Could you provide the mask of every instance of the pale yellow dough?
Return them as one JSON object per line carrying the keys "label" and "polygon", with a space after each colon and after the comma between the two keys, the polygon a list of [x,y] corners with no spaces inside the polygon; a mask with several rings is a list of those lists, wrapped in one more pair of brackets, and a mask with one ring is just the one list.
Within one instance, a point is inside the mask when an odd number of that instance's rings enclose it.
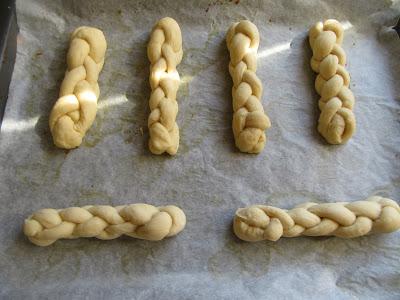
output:
{"label": "pale yellow dough", "polygon": [[250,153],[260,153],[264,148],[266,141],[265,130],[271,126],[270,120],[264,112],[263,106],[261,102],[262,92],[262,83],[256,74],[257,62],[257,52],[260,39],[257,27],[249,21],[245,20],[233,24],[227,32],[226,41],[230,56],[229,71],[233,81],[232,95],[233,101],[233,117],[232,126],[236,145],[240,151]]}
{"label": "pale yellow dough", "polygon": [[247,208],[241,208],[237,210],[234,219],[233,229],[236,235],[241,239],[246,241],[253,242],[265,240],[276,241],[281,237],[314,236],[335,236],[345,238],[353,238],[373,233],[388,233],[400,229],[400,206],[393,200],[377,196],[373,196],[363,201],[358,201],[351,203],[343,202],[319,204],[310,202],[299,205],[292,209],[287,211],[279,208],[261,205],[254,205]]}
{"label": "pale yellow dough", "polygon": [[155,26],[152,31],[150,40],[147,49],[148,58],[151,63],[150,77],[149,79],[152,92],[150,97],[149,104],[151,111],[148,120],[149,133],[150,137],[149,142],[149,149],[154,154],[161,154],[165,152],[171,155],[176,155],[179,145],[179,129],[176,120],[178,109],[178,105],[176,99],[176,95],[179,87],[180,79],[176,66],[182,61],[182,39],[180,27],[174,19],[167,17],[160,20]]}
{"label": "pale yellow dough", "polygon": [[107,45],[103,33],[98,29],[91,27],[79,27],[72,33],[69,50],[67,54],[67,70],[60,89],[59,97],[52,110],[49,119],[49,124],[53,139],[55,145],[60,148],[71,149],[79,146],[86,132],[91,126],[95,118],[97,109],[97,102],[99,95],[98,77],[104,63],[104,58]]}
{"label": "pale yellow dough", "polygon": [[353,94],[349,88],[350,80],[349,74],[345,68],[346,60],[346,56],[344,51],[341,46],[343,38],[343,27],[337,20],[326,20],[324,23],[320,22],[316,23],[309,31],[309,40],[313,53],[311,61],[311,66],[314,72],[318,73],[315,82],[315,87],[317,92],[321,97],[319,100],[319,107],[321,111],[318,123],[318,130],[328,143],[333,144],[342,144],[348,141],[354,133],[356,128],[356,121],[352,110],[355,102]]}
{"label": "pale yellow dough", "polygon": [[114,239],[124,235],[130,236],[136,238],[155,241],[178,234],[185,227],[186,221],[186,217],[183,211],[179,208],[175,206],[156,207],[148,204],[132,204],[114,207],[103,205],[76,207],[72,207],[58,210],[52,209],[42,209],[32,214],[24,223],[24,232],[31,242],[39,246],[47,246],[53,243],[59,239],[73,239],[83,237],[93,237],[104,240]]}

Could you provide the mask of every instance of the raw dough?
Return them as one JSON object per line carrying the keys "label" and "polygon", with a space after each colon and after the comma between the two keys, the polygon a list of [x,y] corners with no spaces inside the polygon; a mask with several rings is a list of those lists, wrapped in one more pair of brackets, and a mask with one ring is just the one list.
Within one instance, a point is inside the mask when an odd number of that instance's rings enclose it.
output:
{"label": "raw dough", "polygon": [[266,136],[264,131],[271,126],[270,120],[265,113],[261,102],[262,92],[262,83],[256,74],[257,62],[257,51],[259,44],[259,33],[257,27],[249,21],[245,20],[233,24],[227,32],[226,40],[230,55],[229,71],[233,81],[232,95],[233,99],[233,117],[232,126],[236,145],[240,151],[250,153],[258,153],[262,151],[266,142]]}
{"label": "raw dough", "polygon": [[148,204],[133,204],[115,207],[109,206],[95,206],[73,207],[59,210],[51,209],[43,209],[36,212],[25,220],[24,228],[24,232],[31,242],[39,246],[47,246],[62,238],[71,239],[82,237],[95,237],[99,239],[106,240],[117,238],[124,234],[136,238],[155,241],[178,234],[185,227],[186,221],[186,217],[183,211],[179,208],[175,206],[156,207]]}
{"label": "raw dough", "polygon": [[349,88],[350,80],[349,74],[345,68],[346,60],[346,56],[344,51],[341,47],[343,36],[343,27],[337,20],[326,20],[324,23],[320,22],[316,23],[309,31],[309,40],[313,53],[311,61],[311,67],[318,75],[315,81],[315,87],[317,92],[321,97],[319,100],[319,107],[321,111],[318,123],[318,130],[328,143],[333,144],[342,144],[348,141],[350,137],[354,134],[356,126],[355,118],[352,110],[355,102],[353,94]]}
{"label": "raw dough", "polygon": [[233,227],[235,233],[240,239],[252,242],[264,240],[277,241],[281,236],[288,237],[296,237],[301,235],[310,236],[329,236],[331,235],[344,238],[352,238],[362,236],[371,233],[388,233],[400,229],[400,206],[393,200],[377,196],[373,196],[363,201],[358,201],[351,203],[343,202],[319,204],[310,202],[299,205],[288,211],[278,208],[269,206],[257,205],[238,209],[235,215]]}
{"label": "raw dough", "polygon": [[176,118],[178,111],[178,105],[176,100],[176,96],[180,81],[176,66],[182,61],[182,39],[180,27],[174,19],[167,17],[160,20],[153,28],[147,50],[148,57],[151,63],[151,68],[149,81],[152,90],[149,102],[151,112],[148,119],[148,124],[150,137],[149,142],[149,148],[152,153],[159,154],[166,152],[171,155],[175,155],[179,146],[179,129],[176,122]]}
{"label": "raw dough", "polygon": [[58,147],[68,149],[79,147],[86,132],[91,126],[95,118],[97,109],[97,102],[99,95],[98,77],[104,63],[104,58],[107,45],[103,33],[98,29],[91,27],[79,27],[72,33],[69,51],[67,54],[67,70],[63,81],[61,85],[59,97],[52,110],[49,119],[50,130],[53,136],[54,144]]}

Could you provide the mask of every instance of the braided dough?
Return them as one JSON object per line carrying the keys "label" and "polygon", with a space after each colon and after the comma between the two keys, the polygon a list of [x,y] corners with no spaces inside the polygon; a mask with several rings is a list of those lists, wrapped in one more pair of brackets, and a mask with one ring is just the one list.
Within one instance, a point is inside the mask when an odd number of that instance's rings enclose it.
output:
{"label": "braided dough", "polygon": [[266,142],[266,136],[264,131],[271,126],[270,120],[265,113],[261,102],[262,90],[262,83],[256,74],[257,62],[257,51],[259,44],[259,33],[257,27],[249,21],[245,20],[233,24],[227,32],[226,40],[228,49],[230,53],[230,58],[229,71],[233,81],[232,95],[233,101],[233,117],[232,126],[236,145],[240,151],[250,153],[258,153],[262,151]]}
{"label": "braided dough", "polygon": [[348,141],[355,131],[356,125],[355,117],[352,110],[355,102],[353,94],[349,88],[350,80],[350,76],[345,68],[346,60],[346,56],[344,51],[341,47],[343,36],[343,27],[337,20],[326,20],[324,23],[320,22],[316,23],[309,31],[309,40],[313,53],[311,61],[311,66],[314,72],[318,73],[315,82],[315,87],[317,92],[321,97],[319,100],[319,107],[321,111],[318,123],[318,130],[328,143],[333,144],[342,144]]}
{"label": "braided dough", "polygon": [[299,205],[289,211],[270,206],[256,205],[245,208],[239,208],[235,214],[233,228],[235,233],[240,239],[251,242],[265,240],[276,241],[281,237],[296,237],[301,235],[310,236],[329,236],[331,235],[344,238],[352,238],[361,236],[372,233],[387,233],[395,231],[400,228],[400,206],[393,200],[377,196],[373,196],[363,201],[358,201],[351,203],[343,202],[319,204],[310,202]]}
{"label": "braided dough", "polygon": [[186,221],[186,217],[183,211],[179,208],[175,206],[156,207],[148,204],[132,204],[114,207],[99,205],[95,206],[73,207],[59,210],[51,209],[43,209],[36,212],[25,220],[24,228],[24,232],[31,242],[39,246],[47,246],[59,239],[72,239],[82,237],[94,237],[104,240],[108,240],[117,238],[124,234],[136,238],[155,241],[178,234],[185,227]]}
{"label": "braided dough", "polygon": [[98,77],[104,63],[104,58],[107,45],[103,33],[98,29],[91,27],[79,27],[72,33],[69,51],[67,54],[67,70],[60,89],[59,97],[52,110],[49,119],[49,124],[55,145],[60,148],[71,149],[79,146],[86,132],[91,126],[95,118],[97,109],[97,102],[99,95]]}
{"label": "braided dough", "polygon": [[148,119],[149,135],[150,133],[149,148],[153,154],[161,154],[165,152],[175,156],[179,146],[179,129],[176,122],[176,118],[178,111],[178,105],[176,100],[176,96],[180,81],[176,66],[182,61],[182,39],[180,27],[174,19],[167,17],[160,20],[153,28],[147,50],[148,58],[151,63],[151,68],[149,82],[152,90],[149,102],[151,112]]}

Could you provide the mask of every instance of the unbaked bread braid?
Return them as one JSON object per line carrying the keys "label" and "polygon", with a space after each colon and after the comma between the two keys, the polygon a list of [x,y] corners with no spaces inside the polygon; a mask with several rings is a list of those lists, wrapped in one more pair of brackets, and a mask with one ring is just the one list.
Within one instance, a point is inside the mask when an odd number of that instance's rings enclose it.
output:
{"label": "unbaked bread braid", "polygon": [[235,233],[240,239],[252,242],[264,240],[276,241],[281,237],[296,237],[301,235],[308,236],[335,236],[345,238],[352,238],[374,233],[388,233],[400,229],[400,207],[395,201],[378,196],[374,196],[362,201],[358,201],[351,203],[343,202],[319,204],[310,202],[299,205],[289,211],[271,206],[256,205],[245,208],[238,209],[235,214],[233,228]]}
{"label": "unbaked bread braid", "polygon": [[245,20],[233,24],[228,30],[226,38],[227,46],[230,53],[230,58],[229,71],[233,81],[232,93],[233,103],[233,117],[232,126],[236,145],[240,151],[250,153],[260,153],[264,148],[266,141],[265,130],[271,126],[270,120],[264,112],[263,106],[261,102],[262,92],[262,83],[256,74],[257,62],[257,51],[259,44],[259,33],[257,27],[250,21]]}
{"label": "unbaked bread braid", "polygon": [[356,128],[356,124],[355,117],[352,110],[355,102],[353,94],[349,88],[350,80],[350,76],[345,68],[346,60],[346,56],[344,51],[341,46],[343,38],[343,27],[337,20],[326,20],[324,23],[320,22],[316,23],[309,31],[309,40],[313,53],[311,61],[311,66],[314,72],[318,73],[315,82],[315,86],[317,93],[321,96],[319,100],[319,108],[321,112],[318,123],[318,130],[328,143],[333,144],[342,144],[348,141],[354,133]]}
{"label": "unbaked bread braid", "polygon": [[79,27],[71,35],[70,47],[67,56],[67,70],[60,89],[59,97],[52,110],[49,119],[49,124],[55,145],[60,148],[71,149],[79,146],[86,132],[91,126],[95,118],[97,109],[97,101],[100,93],[99,89],[98,80],[99,74],[102,69],[107,45],[103,32],[98,29],[91,27]]}
{"label": "unbaked bread braid", "polygon": [[161,154],[165,152],[175,156],[179,146],[179,129],[176,120],[178,109],[176,98],[180,80],[176,67],[182,60],[182,39],[180,27],[174,19],[167,17],[160,20],[155,26],[152,31],[150,40],[147,49],[148,58],[151,62],[150,81],[151,90],[152,90],[149,102],[151,112],[148,119],[149,135],[150,135],[149,146],[150,151],[155,154]]}
{"label": "unbaked bread braid", "polygon": [[32,214],[24,223],[24,232],[31,242],[39,246],[47,246],[53,243],[59,239],[71,239],[83,237],[95,237],[99,239],[106,240],[114,239],[123,235],[127,235],[136,238],[155,241],[178,234],[185,227],[186,219],[184,212],[179,208],[175,206],[156,207],[148,204],[132,204],[114,207],[103,205],[76,207],[72,207],[58,210],[52,209],[42,209]]}

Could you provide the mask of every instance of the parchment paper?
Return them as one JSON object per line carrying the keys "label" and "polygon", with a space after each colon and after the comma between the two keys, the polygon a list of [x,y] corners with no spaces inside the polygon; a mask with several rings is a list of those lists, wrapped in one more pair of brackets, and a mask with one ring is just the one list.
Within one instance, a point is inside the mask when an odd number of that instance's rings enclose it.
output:
{"label": "parchment paper", "polygon": [[[341,298],[400,299],[400,233],[348,240],[333,238],[302,238],[282,239],[278,242],[245,243],[237,239],[231,231],[231,221],[236,208],[262,202],[287,209],[304,201],[355,201],[377,194],[400,200],[400,101],[400,41],[391,28],[399,14],[399,1],[218,1],[17,1],[18,22],[20,27],[17,58],[0,137],[0,225],[0,294],[2,298],[95,299],[182,299]],[[58,208],[91,204],[120,204],[144,202],[157,205],[174,204],[184,209],[188,220],[186,229],[176,237],[155,243],[127,238],[105,241],[93,239],[63,240],[45,248],[34,246],[22,234],[22,222],[31,212],[45,207]],[[96,120],[78,149],[66,152],[53,146],[48,126],[49,113],[56,99],[66,66],[65,59],[70,31],[81,25],[96,26],[104,31],[108,44],[105,65],[99,80],[101,92]],[[333,17],[344,23],[346,29],[343,47],[347,53],[351,84],[356,100],[357,132],[346,146],[329,146],[316,131],[318,97],[314,89],[314,76],[309,65],[311,53],[307,40],[308,29],[314,22]],[[258,26],[261,38],[258,74],[264,85],[263,104],[272,122],[266,149],[259,155],[241,154],[234,146],[232,130],[231,81],[228,71],[228,54],[225,43],[225,35],[230,23],[248,18]],[[180,24],[183,35],[184,58],[178,68],[182,81],[178,94],[181,143],[176,157],[151,155],[147,147],[148,135],[149,63],[146,56],[146,46],[152,26],[163,16],[172,16]]]}

